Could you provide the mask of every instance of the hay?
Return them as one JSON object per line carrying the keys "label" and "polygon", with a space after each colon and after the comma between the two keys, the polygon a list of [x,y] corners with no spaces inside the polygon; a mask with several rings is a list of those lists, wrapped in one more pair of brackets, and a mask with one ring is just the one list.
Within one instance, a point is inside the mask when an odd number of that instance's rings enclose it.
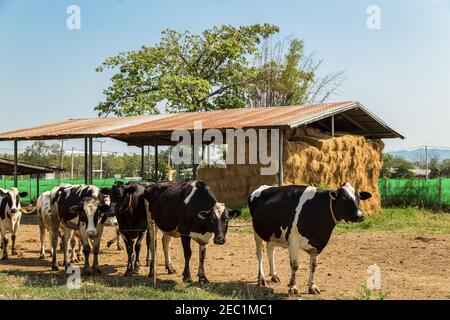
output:
{"label": "hay", "polygon": [[[344,135],[333,138],[317,129],[305,128],[299,128],[291,130],[286,130],[284,144],[284,184],[303,184],[317,186],[326,186],[330,188],[337,188],[344,182],[349,181],[358,191],[369,191],[374,196],[369,200],[361,202],[361,208],[367,215],[380,213],[380,195],[377,188],[379,173],[382,166],[382,155],[383,143],[379,141],[366,139],[362,136]],[[203,167],[198,169],[198,178],[207,182],[218,199],[232,206],[239,206],[246,203],[248,194],[262,184],[275,185],[279,182],[277,175],[269,176],[260,176],[261,165],[256,165],[228,165],[226,169],[222,168],[211,168]],[[289,141],[295,136],[296,141]]]}

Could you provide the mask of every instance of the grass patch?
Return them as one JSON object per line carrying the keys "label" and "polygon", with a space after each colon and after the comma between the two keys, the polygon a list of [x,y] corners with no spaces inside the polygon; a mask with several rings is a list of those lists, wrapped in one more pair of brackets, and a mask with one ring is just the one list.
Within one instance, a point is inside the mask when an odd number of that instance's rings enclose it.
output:
{"label": "grass patch", "polygon": [[417,234],[446,234],[450,233],[450,215],[446,213],[414,208],[385,208],[380,216],[366,217],[365,221],[360,223],[355,223],[339,224],[337,227],[338,232],[350,232],[373,231],[399,231]]}
{"label": "grass patch", "polygon": [[152,287],[150,279],[144,276],[124,277],[116,277],[112,276],[82,278],[81,289],[69,289],[66,284],[67,276],[62,274],[39,273],[15,270],[13,271],[3,271],[0,275],[0,299],[27,300],[83,300],[87,299],[112,300],[135,300],[146,299],[169,300],[225,300],[244,299],[248,300],[257,299],[284,299],[283,295],[274,294],[267,288],[261,288],[240,282],[222,283],[210,283],[201,287],[198,283],[186,284],[170,280],[164,280],[158,279],[156,287]]}

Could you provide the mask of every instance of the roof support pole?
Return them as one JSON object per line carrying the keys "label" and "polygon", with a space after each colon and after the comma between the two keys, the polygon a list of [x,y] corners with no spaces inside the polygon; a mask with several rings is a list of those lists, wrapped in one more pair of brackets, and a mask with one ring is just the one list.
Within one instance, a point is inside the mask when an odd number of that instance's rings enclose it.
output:
{"label": "roof support pole", "polygon": [[14,140],[14,187],[17,188],[18,184],[18,141],[16,140]]}
{"label": "roof support pole", "polygon": [[38,174],[40,173],[36,174],[36,195],[37,195],[36,199],[38,199],[40,195],[40,189],[39,191],[40,187],[39,189],[40,185],[40,174]]}
{"label": "roof support pole", "polygon": [[335,135],[335,122],[334,115],[332,115],[331,118],[331,132],[333,139]]}
{"label": "roof support pole", "polygon": [[145,181],[145,149],[143,141],[142,140],[141,147],[141,166],[140,170],[141,180],[144,181]]}
{"label": "roof support pole", "polygon": [[284,131],[283,129],[279,129],[279,161],[278,176],[279,186],[282,186],[284,183],[284,164],[283,155],[284,135]]}
{"label": "roof support pole", "polygon": [[88,177],[88,140],[86,137],[84,140],[84,181],[86,185],[89,184]]}
{"label": "roof support pole", "polygon": [[[158,147],[157,138],[155,135],[154,152],[154,178],[155,182],[158,182]],[[170,153],[169,156],[170,158]]]}
{"label": "roof support pole", "polygon": [[89,184],[92,185],[93,183],[93,139],[91,138],[89,138],[89,164],[88,162],[89,170],[89,175],[88,173],[89,179]]}
{"label": "roof support pole", "polygon": [[192,179],[195,180],[197,179],[197,164],[195,162],[196,157],[194,153],[199,151],[195,148],[195,144],[192,144],[192,175]]}

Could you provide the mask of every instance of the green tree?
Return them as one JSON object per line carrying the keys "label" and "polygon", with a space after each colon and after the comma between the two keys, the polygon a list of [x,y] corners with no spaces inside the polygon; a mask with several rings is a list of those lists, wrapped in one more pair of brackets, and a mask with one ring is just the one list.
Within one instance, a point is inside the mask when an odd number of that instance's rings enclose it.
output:
{"label": "green tree", "polygon": [[109,58],[96,70],[101,72],[108,68],[118,71],[111,77],[112,85],[103,91],[107,99],[95,108],[100,116],[159,113],[158,105],[164,104],[169,112],[188,111],[200,111],[218,109],[246,107],[249,85],[261,81],[259,69],[249,64],[249,57],[257,53],[260,41],[279,31],[278,27],[270,24],[255,24],[255,25],[235,27],[226,25],[205,30],[201,35],[192,34],[188,31],[180,32],[170,29],[163,31],[161,41],[152,47],[143,46],[140,50],[121,53],[114,57]]}
{"label": "green tree", "polygon": [[413,169],[413,165],[405,159],[399,157],[393,159],[393,163],[394,171],[391,177],[394,178],[398,179],[403,178],[413,178],[414,174],[409,169]]}
{"label": "green tree", "polygon": [[394,158],[392,155],[385,153],[387,154],[383,154],[383,164],[382,168],[380,172],[380,177],[383,178],[390,178],[392,175],[394,171],[393,166],[394,162]]}
{"label": "green tree", "polygon": [[25,162],[39,165],[59,167],[60,165],[60,146],[57,144],[53,144],[51,145],[47,144],[43,141],[36,141],[30,146],[26,147],[23,153],[19,155],[19,160]]}

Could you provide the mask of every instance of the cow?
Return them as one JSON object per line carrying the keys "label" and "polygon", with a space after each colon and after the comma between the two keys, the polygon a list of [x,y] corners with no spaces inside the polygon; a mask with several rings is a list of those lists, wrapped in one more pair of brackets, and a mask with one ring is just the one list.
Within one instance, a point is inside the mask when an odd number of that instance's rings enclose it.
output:
{"label": "cow", "polygon": [[248,198],[248,204],[252,220],[256,245],[256,253],[258,261],[258,285],[267,286],[263,270],[263,242],[265,242],[269,261],[271,280],[275,282],[280,282],[276,272],[274,263],[275,257],[275,247],[281,247],[288,248],[291,271],[288,294],[293,295],[298,294],[296,283],[296,274],[298,267],[298,256],[300,248],[310,254],[310,270],[308,284],[308,293],[313,294],[319,294],[320,292],[316,285],[314,276],[317,264],[317,258],[327,244],[335,226],[339,221],[354,222],[363,221],[364,217],[359,208],[360,200],[368,200],[372,195],[368,192],[358,192],[347,182],[336,190],[319,190],[314,187],[300,185],[276,186],[261,186],[252,192]]}
{"label": "cow", "polygon": [[[40,195],[36,203],[36,205],[33,209],[29,214],[33,214],[36,213],[39,227],[40,231],[40,250],[39,259],[45,259],[45,235],[47,230],[50,234],[52,229],[51,204],[51,191],[46,191]],[[78,232],[74,232],[71,238],[71,257],[70,255],[71,262],[77,262],[82,260],[82,245],[80,237]],[[58,231],[58,235],[61,239],[61,249],[64,250],[63,236],[64,232],[64,225],[61,224]],[[52,247],[50,251],[50,256],[53,256],[53,252]],[[78,251],[75,250],[75,247],[78,242]]]}
{"label": "cow", "polygon": [[144,203],[144,194],[145,188],[149,184],[144,182],[129,182],[125,184],[119,181],[113,185],[111,193],[111,200],[116,203],[115,210],[115,216],[117,220],[120,232],[124,241],[128,257],[127,268],[124,276],[130,276],[134,273],[138,273],[140,268],[140,252],[142,241],[148,229],[147,214]]}
{"label": "cow", "polygon": [[[84,261],[84,274],[100,274],[101,272],[98,266],[98,256],[101,238],[103,231],[103,225],[108,217],[113,215],[115,203],[111,202],[110,197],[111,189],[107,188],[100,189],[92,185],[75,185],[73,186],[61,187],[53,189],[51,194],[52,242],[53,252],[56,252],[56,248],[58,240],[58,231],[61,223],[64,225],[64,233],[63,237],[64,249],[64,266],[67,268],[70,264],[68,257],[68,243],[73,231],[78,231],[83,245]],[[89,239],[93,240],[93,251],[94,255],[92,271],[89,264],[89,257],[91,249]],[[52,271],[58,270],[56,253],[52,257]]]}
{"label": "cow", "polygon": [[116,242],[116,245],[117,251],[121,251],[122,249],[122,247],[120,243],[120,230],[118,224],[117,218],[113,216],[107,219],[104,225],[107,226],[113,226],[115,230],[115,235],[112,239],[108,240],[107,245],[108,248]]}
{"label": "cow", "polygon": [[0,229],[2,240],[3,253],[2,257],[3,261],[8,259],[8,242],[7,233],[10,232],[12,241],[11,246],[11,255],[17,255],[15,244],[17,234],[20,224],[22,214],[20,210],[21,209],[20,202],[20,198],[26,197],[29,194],[26,192],[19,192],[17,188],[12,188],[8,190],[4,189],[0,189]]}
{"label": "cow", "polygon": [[[156,230],[160,229],[163,233],[162,241],[165,258],[165,266],[169,273],[175,273],[170,257],[170,242],[172,237],[181,237],[185,261],[183,276],[183,282],[192,282],[189,263],[192,253],[190,244],[191,239],[199,243],[199,263],[198,274],[200,285],[208,282],[204,268],[204,263],[206,255],[206,246],[212,236],[214,244],[223,245],[226,241],[226,236],[229,219],[241,215],[240,211],[227,209],[223,203],[219,203],[205,182],[197,180],[195,181],[186,181],[173,183],[169,182],[157,183],[146,187],[144,195],[146,205],[149,224],[154,222],[156,226],[155,232],[150,227],[150,237],[152,242],[156,237]],[[154,276],[153,261],[151,261],[149,276]],[[156,255],[151,245],[151,259],[155,259]]]}

